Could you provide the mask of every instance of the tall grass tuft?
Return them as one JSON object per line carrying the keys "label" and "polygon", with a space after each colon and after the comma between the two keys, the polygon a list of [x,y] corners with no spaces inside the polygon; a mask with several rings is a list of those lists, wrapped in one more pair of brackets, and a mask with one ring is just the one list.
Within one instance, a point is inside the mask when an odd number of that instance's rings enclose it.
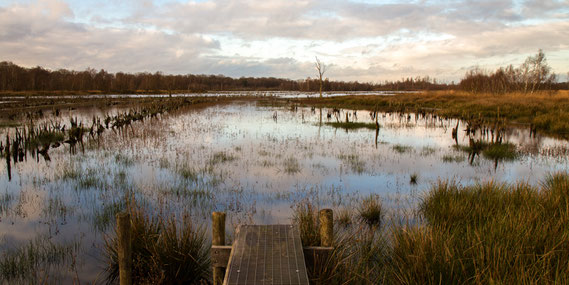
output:
{"label": "tall grass tuft", "polygon": [[[195,284],[206,282],[211,278],[209,249],[211,245],[208,241],[203,227],[194,225],[188,217],[184,218],[181,226],[173,217],[166,218],[159,215],[151,216],[142,208],[135,206],[129,206],[129,211],[131,215],[131,222],[133,254],[133,284]],[[105,252],[108,262],[106,270],[108,282],[114,282],[118,277],[117,239],[116,235],[106,238]]]}
{"label": "tall grass tuft", "polygon": [[391,257],[391,278],[394,283],[415,284],[528,284],[551,283],[565,284],[569,282],[569,210],[569,174],[556,174],[548,176],[542,184],[541,189],[522,183],[510,185],[491,182],[484,184],[464,187],[452,182],[438,182],[419,207],[426,220],[426,225],[410,225],[393,228],[393,251]]}
{"label": "tall grass tuft", "polygon": [[[317,259],[313,267],[308,268],[311,284],[377,284],[385,281],[385,266],[388,249],[388,245],[383,232],[378,230],[378,227],[370,227],[365,224],[345,224],[341,219],[337,219],[334,234],[334,248],[327,258]],[[294,207],[294,222],[300,227],[303,246],[318,246],[320,242],[318,230],[318,209],[309,202],[303,201]],[[352,216],[348,211],[343,215]],[[371,197],[373,201],[377,202],[376,197]]]}
{"label": "tall grass tuft", "polygon": [[379,196],[375,195],[370,195],[361,201],[361,203],[358,209],[359,216],[364,223],[371,227],[378,227],[381,225],[382,215],[383,215],[381,203]]}
{"label": "tall grass tuft", "polygon": [[301,239],[303,246],[319,246],[320,244],[319,227],[317,209],[314,205],[307,201],[303,201],[295,205],[293,216],[293,222],[299,226],[300,231],[301,235]]}

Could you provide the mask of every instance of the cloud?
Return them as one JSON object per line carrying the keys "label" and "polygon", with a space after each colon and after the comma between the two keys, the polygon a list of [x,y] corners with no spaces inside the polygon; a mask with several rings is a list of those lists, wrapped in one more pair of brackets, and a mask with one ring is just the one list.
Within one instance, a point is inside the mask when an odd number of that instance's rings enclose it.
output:
{"label": "cloud", "polygon": [[133,29],[98,28],[68,21],[66,18],[72,15],[64,3],[57,1],[40,1],[27,5],[16,5],[0,9],[0,54],[7,56],[4,60],[10,60],[23,65],[40,65],[53,68],[62,68],[83,69],[89,66],[99,68],[103,68],[114,71],[124,71],[133,72],[149,70],[169,70],[173,72],[182,72],[186,70],[185,66],[191,64],[194,58],[199,57],[202,53],[219,48],[219,43],[207,37],[198,35],[180,35],[151,30]]}
{"label": "cloud", "polygon": [[491,68],[510,63],[519,64],[529,54],[542,47],[547,54],[552,53],[558,61],[555,72],[564,73],[569,69],[569,0],[515,1],[509,0],[487,1],[462,0],[454,1],[391,1],[387,3],[330,0],[268,1],[246,0],[213,0],[174,2],[162,1],[126,2],[108,1],[66,2],[54,0],[38,0],[23,4],[11,3],[0,7],[0,52],[4,58],[26,66],[40,65],[50,68],[84,69],[89,66],[110,71],[221,74],[235,77],[248,76],[270,76],[296,79],[314,75],[313,60],[316,55],[331,67],[326,75],[335,80],[379,81],[419,75],[455,80],[463,76],[465,68],[476,65]]}

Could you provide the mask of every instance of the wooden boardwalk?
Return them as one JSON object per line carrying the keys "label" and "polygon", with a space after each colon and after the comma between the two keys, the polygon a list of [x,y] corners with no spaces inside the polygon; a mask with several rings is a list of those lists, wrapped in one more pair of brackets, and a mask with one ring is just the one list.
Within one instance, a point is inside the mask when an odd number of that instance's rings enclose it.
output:
{"label": "wooden boardwalk", "polygon": [[286,284],[300,284],[309,284],[303,249],[300,237],[300,232],[297,226],[289,225],[242,225],[238,228],[235,241],[232,247],[223,284],[231,285],[258,284],[271,284],[275,285]]}

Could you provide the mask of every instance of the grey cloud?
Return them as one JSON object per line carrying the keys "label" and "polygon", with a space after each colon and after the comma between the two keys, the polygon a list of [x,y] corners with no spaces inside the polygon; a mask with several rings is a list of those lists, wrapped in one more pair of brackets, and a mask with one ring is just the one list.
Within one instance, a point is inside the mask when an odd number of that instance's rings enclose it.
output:
{"label": "grey cloud", "polygon": [[[295,79],[315,76],[313,61],[302,62],[286,54],[270,59],[226,55],[235,52],[223,50],[223,44],[207,37],[221,35],[243,39],[243,45],[247,45],[247,39],[265,40],[275,38],[296,39],[306,52],[329,58],[325,63],[331,66],[326,75],[335,80],[378,81],[418,75],[428,75],[443,79],[456,80],[464,74],[463,68],[484,59],[534,52],[543,47],[546,52],[569,49],[569,23],[564,19],[532,25],[512,24],[520,18],[511,1],[477,2],[469,1],[403,4],[368,4],[310,0],[302,1],[239,1],[222,0],[186,4],[171,3],[160,7],[148,2],[134,11],[130,17],[122,19],[121,28],[101,28],[73,22],[73,12],[60,1],[44,1],[27,5],[11,5],[0,9],[0,53],[17,64],[38,65],[54,68],[84,69],[89,66],[114,71],[138,72],[142,71],[174,73],[223,74],[234,77],[249,76],[271,76]],[[528,2],[523,5],[541,13],[559,13],[565,9],[560,1]],[[353,44],[338,51],[327,50],[329,42],[345,42],[355,40]],[[335,58],[342,58],[346,62],[360,59],[367,63],[357,67],[335,64]],[[426,35],[450,35],[443,40],[425,39],[417,36]],[[366,38],[378,38],[378,44],[356,40]],[[108,19],[101,18],[95,20],[108,25]]]}
{"label": "grey cloud", "polygon": [[3,8],[0,13],[0,52],[5,58],[2,60],[11,60],[19,64],[28,65],[40,65],[51,68],[64,68],[83,69],[89,66],[105,68],[114,71],[126,71],[133,72],[151,69],[158,70],[169,70],[181,72],[189,66],[202,54],[219,48],[219,42],[213,41],[198,35],[179,35],[160,32],[140,30],[112,29],[99,29],[70,22],[65,17],[69,14],[58,12],[66,10],[56,5],[55,7],[47,6],[37,10],[33,7],[20,6],[15,9]]}
{"label": "grey cloud", "polygon": [[569,10],[569,0],[528,0],[524,2],[522,11],[526,17],[534,18],[539,17],[550,16],[555,15],[561,11],[566,17]]}
{"label": "grey cloud", "polygon": [[[407,30],[416,33],[426,32],[458,35],[462,33],[478,32],[503,26],[523,20],[513,0],[485,1],[475,1],[471,0],[427,3],[379,4],[346,2],[330,0],[320,1],[313,0],[299,1],[243,1],[225,0],[201,2],[173,3],[160,7],[155,13],[149,12],[136,14],[124,21],[128,23],[138,23],[171,29],[183,33],[204,33],[208,34],[227,33],[245,39],[264,39],[272,37],[280,37],[300,39],[315,39],[339,41],[361,37],[373,37],[389,35],[402,30]],[[527,7],[542,5],[548,11],[559,11],[561,2],[549,0],[552,4],[525,3]]]}

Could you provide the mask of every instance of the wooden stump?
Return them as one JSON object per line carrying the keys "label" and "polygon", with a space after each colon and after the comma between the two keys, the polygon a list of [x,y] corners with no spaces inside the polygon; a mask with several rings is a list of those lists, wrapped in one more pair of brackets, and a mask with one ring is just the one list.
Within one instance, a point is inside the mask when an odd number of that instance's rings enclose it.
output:
{"label": "wooden stump", "polygon": [[[226,213],[222,212],[212,212],[212,246],[221,246],[225,245],[225,227]],[[221,267],[213,266],[213,285],[220,285],[223,283],[225,272],[225,267]]]}
{"label": "wooden stump", "polygon": [[116,215],[117,225],[118,252],[119,272],[120,285],[132,285],[132,254],[131,233],[131,229],[130,214],[126,213],[120,213]]}

